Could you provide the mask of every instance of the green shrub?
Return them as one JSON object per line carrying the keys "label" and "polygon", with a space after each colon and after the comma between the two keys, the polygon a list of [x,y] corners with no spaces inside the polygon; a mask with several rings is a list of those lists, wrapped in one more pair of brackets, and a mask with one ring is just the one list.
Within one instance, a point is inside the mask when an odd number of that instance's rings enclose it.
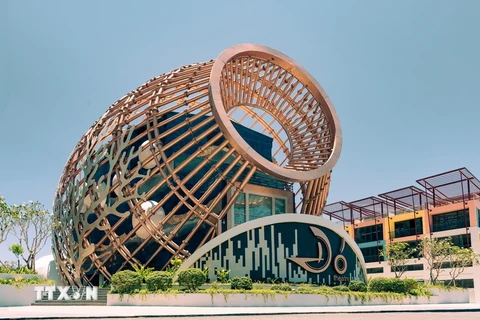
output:
{"label": "green shrub", "polygon": [[314,290],[312,288],[308,287],[298,287],[295,291],[295,292],[304,293],[313,293]]}
{"label": "green shrub", "polygon": [[351,280],[348,286],[348,288],[349,290],[355,292],[365,292],[368,290],[367,286],[364,282],[355,280]]}
{"label": "green shrub", "polygon": [[169,290],[172,286],[172,275],[170,272],[162,271],[155,271],[153,272],[147,276],[146,281],[147,288],[148,290],[153,292],[160,291],[165,291]]}
{"label": "green shrub", "polygon": [[368,290],[372,292],[391,292],[391,282],[389,278],[377,277],[378,278],[373,278],[369,280],[368,286]]}
{"label": "green shrub", "polygon": [[37,277],[32,277],[34,278],[23,278],[25,279],[17,278],[0,278],[0,285],[6,285],[21,286],[29,284],[40,284],[51,285],[55,285],[55,281],[51,280],[48,280]]}
{"label": "green shrub", "polygon": [[218,269],[216,273],[217,273],[217,280],[221,283],[228,283],[229,279],[229,274],[231,271],[232,270]]}
{"label": "green shrub", "polygon": [[391,292],[398,293],[407,293],[405,281],[402,279],[396,278],[392,278],[391,280],[390,278],[391,284]]}
{"label": "green shrub", "polygon": [[344,285],[337,285],[339,286],[335,286],[334,285],[333,290],[338,291],[350,291],[348,287]]}
{"label": "green shrub", "polygon": [[204,273],[205,277],[205,281],[207,281],[209,274],[209,270],[210,268],[207,264],[207,267],[206,265],[202,271]]}
{"label": "green shrub", "polygon": [[123,270],[125,271],[120,271],[114,274],[111,279],[112,290],[116,293],[123,294],[129,294],[141,289],[142,279],[140,275],[133,271],[129,270]]}
{"label": "green shrub", "polygon": [[276,284],[278,282],[279,278],[273,278],[267,277],[266,282],[272,284]]}
{"label": "green shrub", "polygon": [[5,265],[7,266],[0,266],[0,273],[17,274],[38,274],[36,271],[29,269],[25,266],[23,266],[19,268],[14,268],[9,265]]}
{"label": "green shrub", "polygon": [[404,279],[403,279],[405,286],[406,293],[407,292],[409,292],[415,289],[417,289],[419,288],[419,284],[417,280],[416,279],[406,278]]}
{"label": "green shrub", "polygon": [[333,291],[334,289],[333,287],[322,284],[322,285],[319,286],[319,290],[324,291]]}
{"label": "green shrub", "polygon": [[415,288],[409,291],[408,293],[414,296],[432,296],[433,294],[427,288],[423,287],[417,287],[419,288]]}
{"label": "green shrub", "polygon": [[271,290],[278,291],[292,291],[292,287],[290,285],[286,284],[281,284],[279,285],[273,285],[271,288]]}
{"label": "green shrub", "polygon": [[180,258],[175,256],[170,261],[170,263],[168,267],[167,265],[166,271],[172,273],[172,274],[176,274],[176,273],[184,262],[185,261]]}
{"label": "green shrub", "polygon": [[194,268],[190,268],[179,272],[178,277],[178,281],[179,285],[183,286],[188,291],[193,292],[197,290],[206,280],[206,276],[204,272],[202,270]]}
{"label": "green shrub", "polygon": [[414,279],[385,278],[380,277],[378,278],[374,278],[370,280],[369,285],[369,291],[376,292],[384,292],[403,293],[407,293],[412,290],[418,287],[418,285]]}
{"label": "green shrub", "polygon": [[139,275],[143,283],[146,279],[155,269],[150,267],[151,268],[145,268],[145,266],[133,265],[133,268],[135,272]]}
{"label": "green shrub", "polygon": [[244,277],[235,277],[231,279],[231,289],[238,290],[251,290],[253,287],[253,283],[251,278],[246,276]]}

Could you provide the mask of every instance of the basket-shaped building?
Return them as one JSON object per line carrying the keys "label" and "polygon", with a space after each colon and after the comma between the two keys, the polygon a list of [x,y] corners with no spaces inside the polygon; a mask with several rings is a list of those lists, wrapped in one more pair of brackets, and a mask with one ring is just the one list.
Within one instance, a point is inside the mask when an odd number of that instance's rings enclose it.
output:
{"label": "basket-shaped building", "polygon": [[150,80],[114,103],[80,140],[67,162],[57,189],[54,206],[56,224],[53,236],[53,248],[57,266],[64,282],[71,285],[96,284],[109,279],[114,272],[137,265],[165,269],[173,256],[188,257],[198,248],[221,233],[247,221],[281,213],[321,214],[328,194],[331,170],[339,157],[342,142],[339,122],[334,109],[323,89],[307,71],[283,54],[262,46],[246,44],[226,49],[216,60],[184,66]]}

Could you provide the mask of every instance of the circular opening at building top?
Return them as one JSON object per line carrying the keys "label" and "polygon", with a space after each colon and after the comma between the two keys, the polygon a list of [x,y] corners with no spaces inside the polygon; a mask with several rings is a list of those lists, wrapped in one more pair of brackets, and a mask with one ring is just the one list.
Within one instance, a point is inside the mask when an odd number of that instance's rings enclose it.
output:
{"label": "circular opening at building top", "polygon": [[[272,49],[262,46],[249,44],[234,46],[224,51],[216,60],[211,71],[209,90],[212,111],[220,128],[234,148],[248,161],[262,171],[279,179],[294,182],[308,181],[322,177],[330,171],[337,161],[341,151],[342,139],[339,121],[332,104],[322,88],[308,72],[290,58]],[[255,133],[244,132],[237,123],[270,138],[272,142],[270,149],[260,143],[262,139],[255,139]],[[239,111],[245,115],[238,116]]]}

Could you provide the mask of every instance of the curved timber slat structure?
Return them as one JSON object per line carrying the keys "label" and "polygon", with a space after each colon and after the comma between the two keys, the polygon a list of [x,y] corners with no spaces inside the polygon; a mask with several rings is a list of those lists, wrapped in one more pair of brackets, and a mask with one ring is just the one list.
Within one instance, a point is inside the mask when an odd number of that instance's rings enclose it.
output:
{"label": "curved timber slat structure", "polygon": [[[57,223],[53,235],[54,255],[64,282],[71,285],[96,284],[102,279],[109,279],[115,271],[130,268],[134,264],[164,269],[173,256],[186,257],[217,235],[234,225],[235,204],[244,198],[249,187],[263,188],[263,196],[252,195],[244,204],[251,209],[250,219],[263,214],[268,206],[277,213],[292,212],[320,216],[326,202],[332,169],[340,156],[342,141],[340,125],[335,111],[325,92],[310,74],[291,59],[272,49],[257,45],[245,44],[227,49],[215,60],[187,65],[151,79],[113,104],[79,141],[65,165],[55,196],[54,211]],[[269,198],[264,195],[281,194],[283,199]]]}

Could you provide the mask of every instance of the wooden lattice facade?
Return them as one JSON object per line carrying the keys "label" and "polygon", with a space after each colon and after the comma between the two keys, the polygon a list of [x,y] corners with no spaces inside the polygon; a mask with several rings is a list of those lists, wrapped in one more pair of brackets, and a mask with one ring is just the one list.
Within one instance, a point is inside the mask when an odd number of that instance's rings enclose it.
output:
{"label": "wooden lattice facade", "polygon": [[53,249],[58,268],[65,283],[72,285],[84,283],[98,283],[99,275],[108,280],[115,271],[130,268],[134,264],[164,269],[172,256],[187,256],[222,231],[222,224],[238,196],[248,184],[262,185],[293,192],[296,213],[320,215],[326,202],[330,181],[330,173],[339,156],[342,142],[339,122],[334,109],[324,91],[308,72],[285,55],[265,47],[254,45],[239,45],[226,50],[215,60],[185,66],[152,79],[114,103],[80,140],[68,160],[57,188],[54,211],[57,222],[53,235]]}

